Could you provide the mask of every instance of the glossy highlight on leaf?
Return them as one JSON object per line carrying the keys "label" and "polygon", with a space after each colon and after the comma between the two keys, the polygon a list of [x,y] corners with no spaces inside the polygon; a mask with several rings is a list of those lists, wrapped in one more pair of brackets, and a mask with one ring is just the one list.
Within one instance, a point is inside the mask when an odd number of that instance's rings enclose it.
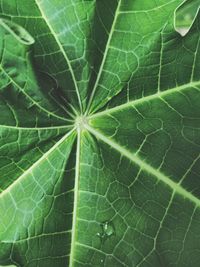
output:
{"label": "glossy highlight on leaf", "polygon": [[[99,1],[75,0],[0,0],[0,266],[36,267],[199,267],[200,257],[200,65],[200,17],[198,1],[167,0],[103,0]],[[187,34],[181,36],[177,31],[177,27],[188,26]],[[185,15],[189,11],[190,21],[185,20]]]}

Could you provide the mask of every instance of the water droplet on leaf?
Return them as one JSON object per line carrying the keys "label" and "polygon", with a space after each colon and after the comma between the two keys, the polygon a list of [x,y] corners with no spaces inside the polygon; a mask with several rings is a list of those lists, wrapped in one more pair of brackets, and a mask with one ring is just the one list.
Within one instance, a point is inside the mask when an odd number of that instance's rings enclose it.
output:
{"label": "water droplet on leaf", "polygon": [[103,243],[110,237],[114,235],[115,235],[115,229],[114,225],[111,221],[107,221],[103,223],[101,223],[102,232],[101,233],[97,233],[97,236],[99,236],[101,240],[102,244]]}
{"label": "water droplet on leaf", "polygon": [[101,226],[103,226],[103,230],[105,235],[110,236],[114,234],[115,230],[114,229],[114,225],[110,222],[106,222]]}

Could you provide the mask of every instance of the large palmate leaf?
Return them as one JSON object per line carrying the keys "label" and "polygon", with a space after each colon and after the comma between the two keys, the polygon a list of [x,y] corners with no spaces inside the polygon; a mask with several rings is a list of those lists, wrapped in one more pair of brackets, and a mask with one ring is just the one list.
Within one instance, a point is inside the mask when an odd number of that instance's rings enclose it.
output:
{"label": "large palmate leaf", "polygon": [[[79,267],[83,266],[130,267],[198,267],[200,260],[200,59],[200,17],[198,1],[164,0],[0,0],[0,264],[24,267]],[[181,20],[187,10],[191,10],[192,18],[187,26],[190,30],[184,37],[179,34],[175,26],[184,26]]]}

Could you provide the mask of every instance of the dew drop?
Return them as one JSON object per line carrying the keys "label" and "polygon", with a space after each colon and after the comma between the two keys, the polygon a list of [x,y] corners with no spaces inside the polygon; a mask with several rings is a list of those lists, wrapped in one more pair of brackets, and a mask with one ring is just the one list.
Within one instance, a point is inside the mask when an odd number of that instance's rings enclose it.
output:
{"label": "dew drop", "polygon": [[115,229],[114,225],[111,221],[107,221],[103,223],[100,224],[102,225],[100,225],[102,229],[101,233],[100,234],[98,231],[97,236],[100,237],[102,243],[103,243],[109,238],[114,235],[115,235]]}
{"label": "dew drop", "polygon": [[115,232],[114,226],[113,223],[109,222],[106,222],[102,224],[103,228],[103,231],[105,235],[109,237],[110,236],[114,234]]}

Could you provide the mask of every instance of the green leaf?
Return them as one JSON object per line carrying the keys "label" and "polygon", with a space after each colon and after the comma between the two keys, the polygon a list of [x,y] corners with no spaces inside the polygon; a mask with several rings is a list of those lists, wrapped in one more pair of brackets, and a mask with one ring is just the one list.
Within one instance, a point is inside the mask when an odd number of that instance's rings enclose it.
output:
{"label": "green leaf", "polygon": [[194,21],[200,7],[199,1],[197,0],[186,0],[181,6],[177,8],[176,13],[175,22],[175,26],[178,32],[183,36],[187,34],[191,27]]}
{"label": "green leaf", "polygon": [[[90,1],[72,0],[15,0],[11,1],[0,0],[0,190],[0,262],[1,266],[58,267],[104,266],[109,267],[198,267],[200,259],[200,232],[199,228],[200,214],[200,49],[200,13],[195,13],[199,6],[198,1],[134,0]],[[188,34],[184,37],[177,33],[174,24],[189,9],[194,11],[194,22],[190,21]]]}
{"label": "green leaf", "polygon": [[19,41],[23,44],[30,45],[34,43],[34,39],[32,37],[25,29],[18,25],[8,20],[2,19],[0,19],[0,24],[7,30]]}

